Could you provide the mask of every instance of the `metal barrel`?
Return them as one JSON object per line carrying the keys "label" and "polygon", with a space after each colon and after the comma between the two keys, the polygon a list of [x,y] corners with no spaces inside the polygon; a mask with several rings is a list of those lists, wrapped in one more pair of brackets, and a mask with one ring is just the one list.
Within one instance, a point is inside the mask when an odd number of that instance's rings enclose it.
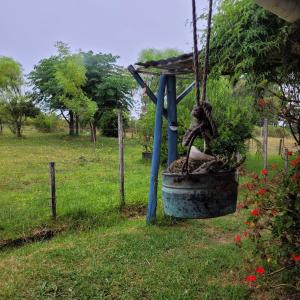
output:
{"label": "metal barrel", "polygon": [[178,218],[191,219],[201,219],[218,217],[233,213],[236,211],[236,207],[238,190],[238,182],[236,172],[232,171],[233,172],[224,172],[208,174],[188,174],[190,175],[174,174],[164,172],[162,176],[162,183],[163,205],[165,214],[171,216]]}

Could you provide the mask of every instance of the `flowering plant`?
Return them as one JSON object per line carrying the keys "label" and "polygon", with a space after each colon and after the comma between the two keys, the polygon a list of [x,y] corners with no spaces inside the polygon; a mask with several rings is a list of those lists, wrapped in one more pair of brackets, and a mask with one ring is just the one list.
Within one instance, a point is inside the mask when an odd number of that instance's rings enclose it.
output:
{"label": "flowering plant", "polygon": [[[263,169],[260,176],[256,174],[252,176],[251,182],[245,184],[244,186],[247,190],[245,202],[250,209],[248,220],[244,223],[248,226],[247,235],[242,237],[249,237],[254,244],[254,251],[255,257],[259,257],[259,262],[260,266],[253,270],[246,278],[246,282],[252,287],[256,284],[258,286],[287,288],[291,292],[300,293],[300,179],[300,155],[291,159],[289,174],[280,170],[276,176],[270,177],[268,171]],[[240,248],[242,245],[242,238],[237,243]]]}

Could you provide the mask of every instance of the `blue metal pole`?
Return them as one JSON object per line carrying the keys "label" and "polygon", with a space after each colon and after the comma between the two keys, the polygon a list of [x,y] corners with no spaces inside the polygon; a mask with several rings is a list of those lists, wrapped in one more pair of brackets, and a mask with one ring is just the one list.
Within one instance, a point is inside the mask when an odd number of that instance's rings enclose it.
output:
{"label": "blue metal pole", "polygon": [[155,117],[154,140],[153,149],[151,170],[150,181],[150,187],[148,199],[147,218],[146,220],[148,224],[154,223],[156,219],[157,199],[157,195],[158,177],[160,162],[161,143],[162,137],[162,127],[164,103],[164,99],[166,84],[166,79],[167,79],[166,75],[162,75],[160,78],[158,90],[157,95],[157,103]]}
{"label": "blue metal pole", "polygon": [[195,86],[195,82],[194,82],[186,88],[177,98],[177,104],[182,100],[192,91]]}
{"label": "blue metal pole", "polygon": [[177,131],[178,127],[177,120],[177,110],[176,87],[176,76],[174,75],[168,75],[167,78],[167,97],[168,125],[168,165],[169,165],[174,161],[177,159]]}

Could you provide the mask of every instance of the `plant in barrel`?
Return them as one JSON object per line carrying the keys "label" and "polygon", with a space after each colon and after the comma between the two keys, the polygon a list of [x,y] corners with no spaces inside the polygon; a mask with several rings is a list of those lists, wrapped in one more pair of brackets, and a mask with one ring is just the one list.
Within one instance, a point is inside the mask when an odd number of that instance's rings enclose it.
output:
{"label": "plant in barrel", "polygon": [[[163,202],[165,213],[171,216],[181,218],[209,218],[222,216],[235,212],[236,208],[238,184],[236,174],[236,169],[243,163],[244,159],[236,159],[236,156],[230,156],[224,148],[224,153],[216,152],[213,147],[214,141],[218,136],[218,132],[216,124],[213,117],[211,104],[207,100],[207,83],[209,63],[209,49],[211,30],[212,8],[212,0],[209,0],[208,24],[202,85],[202,90],[200,96],[200,73],[198,53],[196,6],[195,0],[192,0],[193,10],[194,55],[193,55],[195,79],[196,99],[196,104],[192,112],[192,124],[184,136],[183,141],[184,146],[188,147],[187,156],[173,162],[163,174]],[[201,137],[204,142],[204,152],[199,151],[193,144],[197,137]]]}

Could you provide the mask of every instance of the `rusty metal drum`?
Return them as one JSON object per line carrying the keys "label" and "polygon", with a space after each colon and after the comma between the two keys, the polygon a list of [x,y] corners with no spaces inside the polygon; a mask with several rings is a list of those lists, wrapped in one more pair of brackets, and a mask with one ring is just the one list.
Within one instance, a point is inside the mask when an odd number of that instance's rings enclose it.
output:
{"label": "rusty metal drum", "polygon": [[211,174],[188,174],[190,175],[173,174],[166,172],[163,173],[162,185],[163,203],[165,214],[176,218],[193,219],[201,219],[218,217],[230,214],[235,212],[236,208],[238,189],[238,182],[236,172],[232,171],[233,172],[223,172]]}

